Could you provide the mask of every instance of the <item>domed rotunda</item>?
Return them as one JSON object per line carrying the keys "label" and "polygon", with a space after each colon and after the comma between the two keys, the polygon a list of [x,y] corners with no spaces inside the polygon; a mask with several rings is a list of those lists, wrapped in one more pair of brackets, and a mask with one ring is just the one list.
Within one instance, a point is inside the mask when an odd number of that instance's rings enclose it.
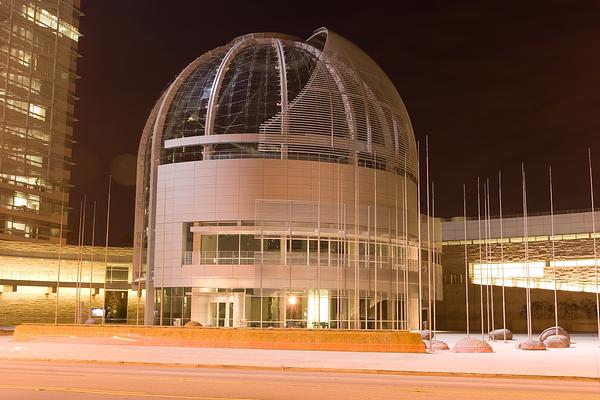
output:
{"label": "domed rotunda", "polygon": [[282,327],[348,329],[418,329],[417,155],[414,135],[405,106],[391,81],[368,55],[337,34],[322,27],[306,40],[278,33],[255,33],[242,36],[197,58],[174,79],[153,107],[142,134],[138,151],[133,284],[146,290],[145,324],[176,325],[192,320],[207,326],[234,327]]}

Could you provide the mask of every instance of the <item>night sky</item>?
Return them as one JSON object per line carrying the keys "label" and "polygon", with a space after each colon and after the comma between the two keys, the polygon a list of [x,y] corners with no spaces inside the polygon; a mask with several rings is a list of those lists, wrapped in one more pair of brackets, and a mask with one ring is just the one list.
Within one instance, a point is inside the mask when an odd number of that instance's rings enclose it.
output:
{"label": "night sky", "polygon": [[[153,104],[174,77],[193,59],[241,34],[264,31],[288,33],[305,38],[322,25],[353,41],[379,64],[395,84],[409,112],[417,139],[423,144],[428,134],[430,143],[430,175],[435,184],[436,215],[447,217],[462,215],[462,184],[466,182],[470,215],[476,215],[476,177],[491,178],[492,214],[497,214],[497,173],[502,169],[504,214],[522,213],[520,162],[525,162],[530,213],[549,211],[548,166],[552,164],[556,210],[586,209],[590,206],[586,148],[591,147],[597,189],[600,183],[600,1],[429,1],[363,2],[364,8],[353,7],[350,2],[294,2],[146,0],[82,0],[80,53],[76,113],[74,160],[77,164],[72,173],[70,228],[76,230],[79,205],[84,194],[98,202],[97,243],[103,243],[104,237],[108,175],[113,174],[110,245],[130,245],[133,227],[135,157],[142,128]],[[76,232],[70,236],[70,243],[76,242]]]}

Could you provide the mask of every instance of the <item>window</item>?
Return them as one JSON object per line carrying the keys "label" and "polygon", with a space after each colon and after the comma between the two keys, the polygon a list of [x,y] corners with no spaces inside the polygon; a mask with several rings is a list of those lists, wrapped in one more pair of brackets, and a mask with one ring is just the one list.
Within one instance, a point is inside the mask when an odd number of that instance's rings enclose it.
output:
{"label": "window", "polygon": [[218,235],[218,251],[221,252],[229,251],[232,252],[239,252],[239,235]]}
{"label": "window", "polygon": [[281,239],[265,239],[264,242],[264,251],[277,251],[281,249]]}

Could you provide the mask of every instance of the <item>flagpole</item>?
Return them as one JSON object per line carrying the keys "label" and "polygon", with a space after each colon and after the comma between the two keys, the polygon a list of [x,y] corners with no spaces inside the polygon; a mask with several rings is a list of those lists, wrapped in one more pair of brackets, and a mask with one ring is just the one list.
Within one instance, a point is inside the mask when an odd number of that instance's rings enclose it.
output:
{"label": "flagpole", "polygon": [[526,301],[527,323],[527,329],[528,341],[532,341],[532,326],[530,281],[530,275],[528,253],[528,234],[527,207],[526,184],[526,178],[524,166],[524,163],[522,163],[522,190],[523,212],[524,233],[525,249],[525,263],[526,285]]}
{"label": "flagpole", "polygon": [[432,334],[433,338],[436,338],[436,270],[435,259],[436,261],[435,253],[436,255],[435,248],[435,190],[434,183],[432,181],[431,186],[432,216],[431,214],[432,222],[432,253],[433,257],[432,268],[432,289],[433,297],[432,302],[433,306],[432,317],[432,327],[433,329]]}
{"label": "flagpole", "polygon": [[[102,324],[106,323],[105,322],[106,316],[106,293],[107,286],[106,277],[108,269],[108,255],[109,233],[110,213],[111,197],[111,193],[112,177],[113,176],[109,175],[109,181],[107,199],[107,212],[106,221],[105,244],[105,248],[104,261],[105,269],[104,276],[103,295],[104,299],[103,310]],[[141,270],[141,263],[140,268]],[[111,277],[112,279],[112,272]]]}
{"label": "flagpole", "polygon": [[426,136],[426,197],[427,205],[426,209],[427,213],[427,272],[428,294],[428,309],[427,314],[428,324],[427,328],[429,333],[430,346],[430,350],[434,350],[431,344],[432,336],[432,291],[431,284],[432,286],[431,273],[431,244],[430,213],[430,198],[429,175],[429,165],[428,136]]}
{"label": "flagpole", "polygon": [[479,266],[480,288],[480,313],[481,331],[482,341],[485,341],[484,330],[484,308],[483,304],[484,300],[483,291],[483,275],[482,256],[481,233],[481,212],[480,189],[480,180],[478,176],[477,181],[477,198],[478,220],[478,231],[479,253]]}
{"label": "flagpole", "polygon": [[90,269],[89,290],[89,299],[88,316],[88,320],[92,320],[92,302],[93,270],[94,256],[95,236],[96,214],[96,201],[94,201],[93,206],[93,216],[92,227],[91,248],[92,252],[91,253]]}
{"label": "flagpole", "polygon": [[65,193],[63,187],[61,197],[61,214],[59,234],[58,259],[57,279],[56,288],[56,293],[55,316],[55,325],[58,324],[59,295],[60,284],[61,268],[62,249],[63,241],[64,212]]}
{"label": "flagpole", "polygon": [[552,261],[552,265],[554,285],[554,301],[555,331],[555,335],[558,335],[558,313],[557,290],[557,278],[555,258],[555,243],[554,214],[553,195],[552,172],[551,164],[549,167],[549,188],[550,200],[551,222],[551,241]]}
{"label": "flagpole", "polygon": [[505,290],[505,268],[504,261],[503,238],[503,223],[502,200],[502,192],[501,175],[501,171],[498,172],[499,202],[499,213],[500,235],[500,246],[502,275],[502,307],[503,329],[504,342],[508,341],[507,340],[506,321],[506,313]]}
{"label": "flagpole", "polygon": [[590,191],[591,207],[592,227],[594,266],[596,301],[597,326],[598,338],[600,344],[600,305],[599,294],[598,271],[596,239],[595,212],[592,169],[591,149],[592,148],[588,148],[589,171],[590,181]]}
{"label": "flagpole", "polygon": [[469,274],[468,271],[468,262],[467,239],[467,223],[466,200],[466,186],[467,185],[463,184],[463,211],[464,219],[463,217],[464,233],[464,252],[465,274],[464,280],[465,284],[465,288],[466,322],[466,328],[467,338],[470,338],[470,332],[469,309],[469,302],[468,279]]}
{"label": "flagpole", "polygon": [[417,260],[418,276],[418,313],[419,331],[423,330],[422,311],[422,267],[421,263],[422,259],[421,250],[421,200],[420,177],[420,147],[417,141],[417,195],[418,199],[417,204],[417,208],[418,242]]}
{"label": "flagpole", "polygon": [[81,278],[81,274],[83,254],[82,254],[84,242],[85,232],[85,215],[87,203],[87,197],[88,196],[84,195],[84,200],[80,204],[80,216],[79,233],[78,256],[77,272],[76,276],[75,311],[75,324],[79,324],[80,298]]}
{"label": "flagpole", "polygon": [[[492,259],[491,236],[491,213],[490,192],[491,188],[489,178],[487,178],[487,199],[486,197],[487,205],[487,218],[488,222],[487,225],[488,233],[487,231],[488,245],[488,269],[489,273],[488,280],[490,300],[491,314],[490,318],[491,322],[491,326],[489,332],[495,331],[495,323],[494,300],[494,285],[492,280],[493,276]],[[493,335],[492,340],[495,341],[495,335]]]}

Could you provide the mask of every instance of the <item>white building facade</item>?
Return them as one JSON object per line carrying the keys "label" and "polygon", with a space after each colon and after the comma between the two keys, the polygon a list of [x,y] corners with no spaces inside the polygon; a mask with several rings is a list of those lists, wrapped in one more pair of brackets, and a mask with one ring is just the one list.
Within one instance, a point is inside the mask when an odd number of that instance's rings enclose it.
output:
{"label": "white building facade", "polygon": [[194,60],[172,83],[154,106],[141,137],[138,158],[133,284],[146,287],[146,324],[175,325],[192,320],[207,326],[240,327],[283,327],[349,329],[418,329],[419,213],[417,203],[417,152],[411,124],[400,96],[384,72],[360,48],[323,27],[305,41],[287,35],[263,33],[245,35]]}

